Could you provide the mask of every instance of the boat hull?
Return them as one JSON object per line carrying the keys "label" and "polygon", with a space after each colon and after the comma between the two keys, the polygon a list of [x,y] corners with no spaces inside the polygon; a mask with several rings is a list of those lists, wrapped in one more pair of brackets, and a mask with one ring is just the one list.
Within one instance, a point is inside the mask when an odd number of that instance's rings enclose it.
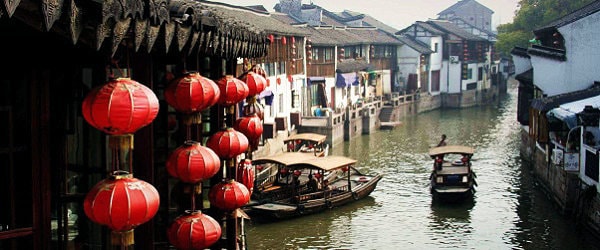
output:
{"label": "boat hull", "polygon": [[249,206],[245,208],[246,213],[254,220],[279,220],[302,216],[322,212],[326,210],[333,209],[364,198],[371,194],[382,177],[381,175],[369,177],[368,181],[358,185],[350,191],[337,192],[332,190],[331,193],[325,192],[322,198],[312,198],[293,203],[293,199],[286,201],[277,201],[269,202],[257,205]]}

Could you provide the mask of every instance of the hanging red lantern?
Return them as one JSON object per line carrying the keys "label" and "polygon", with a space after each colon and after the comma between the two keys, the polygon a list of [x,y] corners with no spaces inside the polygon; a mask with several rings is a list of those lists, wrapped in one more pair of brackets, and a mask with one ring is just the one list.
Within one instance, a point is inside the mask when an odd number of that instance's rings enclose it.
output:
{"label": "hanging red lantern", "polygon": [[108,134],[117,135],[130,134],[151,123],[157,116],[159,109],[159,103],[155,94],[147,87],[139,83],[128,78],[115,78],[103,85],[95,88],[88,93],[82,104],[82,112],[85,119],[92,126]]}
{"label": "hanging red lantern", "polygon": [[276,80],[277,84],[280,85],[281,83],[281,79],[279,76]]}
{"label": "hanging red lantern", "polygon": [[241,81],[245,82],[248,87],[249,91],[248,96],[252,96],[257,95],[261,92],[266,88],[266,79],[260,75],[251,71],[250,71],[240,77]]}
{"label": "hanging red lantern", "polygon": [[212,187],[209,193],[209,200],[211,204],[220,209],[230,211],[234,210],[243,206],[249,202],[250,198],[250,194],[248,189],[242,184],[234,180],[228,180],[217,184]]}
{"label": "hanging red lantern", "polygon": [[249,94],[249,89],[247,85],[242,81],[236,78],[231,75],[226,75],[217,81],[217,85],[219,86],[220,94],[219,98],[218,103],[222,105],[227,106],[233,105],[244,100]]}
{"label": "hanging red lantern", "polygon": [[220,224],[214,219],[198,210],[193,211],[187,210],[185,214],[180,216],[175,219],[168,229],[167,236],[170,243],[178,249],[205,249],[211,246],[219,240],[222,232]]}
{"label": "hanging red lantern", "polygon": [[237,181],[241,183],[247,188],[250,193],[251,194],[252,194],[254,185],[255,175],[254,169],[252,165],[252,161],[248,159],[245,159],[241,160],[236,171],[236,181]]}
{"label": "hanging red lantern", "polygon": [[210,79],[202,76],[197,72],[189,72],[180,77],[173,80],[167,87],[164,94],[166,102],[176,110],[183,113],[187,113],[187,114],[201,111],[215,104],[220,96],[220,90],[216,83]]}
{"label": "hanging red lantern", "polygon": [[291,43],[294,44],[296,43],[295,37],[293,35],[290,39]]}
{"label": "hanging red lantern", "polygon": [[239,132],[232,128],[227,128],[216,133],[209,138],[206,144],[211,149],[220,157],[226,159],[230,159],[240,154],[245,152],[248,148],[249,143],[247,137],[243,134]]}
{"label": "hanging red lantern", "polygon": [[249,142],[252,147],[252,149],[256,149],[258,145],[259,140],[263,132],[263,125],[261,120],[256,114],[253,114],[237,119],[234,125],[234,129],[244,134],[248,138]]}
{"label": "hanging red lantern", "polygon": [[319,179],[323,176],[318,172],[313,175],[316,179]]}
{"label": "hanging red lantern", "polygon": [[282,44],[285,45],[287,44],[287,40],[285,36],[284,35],[281,39]]}
{"label": "hanging red lantern", "polygon": [[85,197],[84,204],[84,211],[88,218],[94,222],[109,227],[113,232],[113,244],[118,245],[133,245],[133,229],[138,226],[152,219],[158,210],[160,199],[158,191],[150,184],[141,180],[135,179],[132,175],[125,171],[115,171],[111,176],[101,181],[94,186]]}
{"label": "hanging red lantern", "polygon": [[342,166],[342,171],[345,172],[347,172],[349,170],[348,166],[344,166],[343,168]]}
{"label": "hanging red lantern", "polygon": [[287,79],[289,83],[293,83],[293,76],[289,74],[287,75]]}
{"label": "hanging red lantern", "polygon": [[271,35],[267,35],[269,36],[267,37],[271,44],[274,42],[274,35],[273,34],[269,34]]}
{"label": "hanging red lantern", "polygon": [[184,144],[176,149],[170,154],[166,164],[168,173],[172,176],[179,179],[184,182],[194,184],[208,179],[215,175],[219,171],[221,162],[218,156],[214,151],[207,147],[202,146],[199,142],[191,141],[186,141]]}

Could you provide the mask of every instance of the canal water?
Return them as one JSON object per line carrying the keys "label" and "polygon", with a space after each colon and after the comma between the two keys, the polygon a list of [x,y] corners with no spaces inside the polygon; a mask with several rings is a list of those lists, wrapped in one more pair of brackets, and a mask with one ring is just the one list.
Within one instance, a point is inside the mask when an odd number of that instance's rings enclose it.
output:
{"label": "canal water", "polygon": [[[509,94],[497,104],[483,107],[437,110],[404,119],[401,125],[392,130],[378,131],[337,145],[332,149],[331,154],[348,156],[359,160],[359,169],[366,173],[381,173],[386,174],[371,195],[365,199],[330,211],[289,220],[266,223],[250,222],[246,224],[246,237],[249,249],[599,249],[598,240],[570,223],[553,205],[537,185],[528,168],[519,157],[519,126],[516,120],[516,89],[509,89]],[[432,162],[427,154],[429,147],[437,143],[442,133],[448,135],[448,144],[460,144],[474,147],[473,167],[478,177],[478,186],[473,201],[454,205],[433,203],[429,191],[429,178]]]}

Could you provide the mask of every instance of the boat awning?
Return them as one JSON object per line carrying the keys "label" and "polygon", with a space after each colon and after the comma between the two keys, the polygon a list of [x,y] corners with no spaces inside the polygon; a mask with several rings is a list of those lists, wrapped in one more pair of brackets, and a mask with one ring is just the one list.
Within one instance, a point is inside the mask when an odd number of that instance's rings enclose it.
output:
{"label": "boat awning", "polygon": [[349,87],[354,85],[358,85],[358,83],[359,83],[357,74],[354,72],[350,73],[337,73],[336,80],[336,87]]}
{"label": "boat awning", "polygon": [[474,148],[468,146],[454,145],[451,145],[447,146],[443,146],[431,148],[429,151],[429,155],[432,157],[439,155],[448,154],[466,154],[470,155],[474,154]]}
{"label": "boat awning", "polygon": [[320,143],[324,142],[326,140],[326,136],[321,134],[311,133],[298,133],[290,136],[286,139],[285,138],[284,143],[288,143],[286,142],[296,140],[301,140],[312,141]]}
{"label": "boat awning", "polygon": [[301,163],[312,159],[318,157],[314,155],[301,152],[284,152],[279,154],[271,156],[258,157],[252,160],[253,165],[269,163],[279,164],[288,166]]}
{"label": "boat awning", "polygon": [[320,157],[310,154],[299,152],[285,152],[283,153],[272,156],[259,157],[251,161],[253,165],[269,163],[272,163],[284,165],[291,169],[301,169],[303,168],[320,169],[327,171],[341,168],[347,166],[354,165],[357,161],[348,157],[329,155],[331,156]]}
{"label": "boat awning", "polygon": [[546,113],[546,115],[549,121],[556,120],[562,121],[568,125],[569,129],[574,128],[577,124],[577,113],[581,113],[586,106],[591,106],[594,108],[600,108],[600,95],[580,100],[563,104],[556,108],[552,109]]}
{"label": "boat awning", "polygon": [[341,168],[347,166],[354,165],[357,161],[353,159],[347,157],[334,155],[322,157],[316,157],[304,162],[299,163],[291,165],[292,168],[307,168],[320,169],[328,171]]}

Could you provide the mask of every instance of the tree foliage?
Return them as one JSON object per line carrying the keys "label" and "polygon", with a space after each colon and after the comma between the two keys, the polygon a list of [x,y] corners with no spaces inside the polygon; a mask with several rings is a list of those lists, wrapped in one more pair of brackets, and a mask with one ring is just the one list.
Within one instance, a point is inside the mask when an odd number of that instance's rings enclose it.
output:
{"label": "tree foliage", "polygon": [[501,25],[497,27],[498,35],[498,39],[496,45],[498,52],[506,56],[510,55],[510,50],[516,46],[524,47],[528,47],[528,42],[533,36],[533,31],[546,25],[553,21],[597,0],[520,0],[513,22]]}

